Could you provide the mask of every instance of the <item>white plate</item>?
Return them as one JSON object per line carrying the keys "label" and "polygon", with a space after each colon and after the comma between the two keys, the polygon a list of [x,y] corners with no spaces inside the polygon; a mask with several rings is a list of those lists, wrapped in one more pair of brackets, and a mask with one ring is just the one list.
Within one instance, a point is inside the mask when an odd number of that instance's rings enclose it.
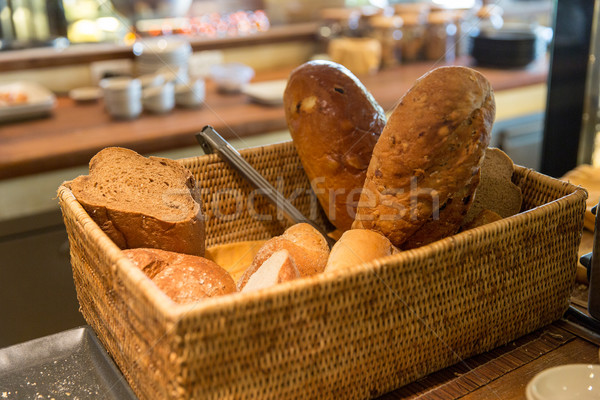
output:
{"label": "white plate", "polygon": [[271,81],[267,81],[248,84],[242,88],[242,92],[255,102],[268,105],[279,105],[283,104],[283,94],[288,80],[273,80]]}
{"label": "white plate", "polygon": [[76,88],[69,91],[69,97],[75,101],[80,102],[89,102],[97,100],[102,96],[102,92],[101,88],[97,87],[79,87],[81,88]]}
{"label": "white plate", "polygon": [[526,395],[528,400],[583,400],[600,399],[600,365],[584,364],[570,364],[547,369],[537,374],[528,384],[526,390]]}
{"label": "white plate", "polygon": [[44,87],[36,83],[23,81],[2,85],[0,85],[0,93],[22,93],[26,95],[27,99],[25,103],[9,104],[0,103],[0,122],[30,118],[48,114],[52,110],[56,101],[54,94]]}

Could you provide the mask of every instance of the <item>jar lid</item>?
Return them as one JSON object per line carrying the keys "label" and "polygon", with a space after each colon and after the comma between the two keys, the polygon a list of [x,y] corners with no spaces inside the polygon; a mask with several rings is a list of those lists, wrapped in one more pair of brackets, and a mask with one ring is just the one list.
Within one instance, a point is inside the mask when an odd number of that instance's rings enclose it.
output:
{"label": "jar lid", "polygon": [[379,28],[399,28],[403,26],[403,18],[397,15],[389,16],[378,15],[380,16],[375,16],[370,19],[369,22],[372,27]]}
{"label": "jar lid", "polygon": [[326,20],[345,21],[353,19],[358,19],[360,16],[360,11],[353,8],[348,8],[340,7],[338,8],[325,8],[320,11],[320,15],[321,19]]}
{"label": "jar lid", "polygon": [[424,15],[415,13],[403,13],[401,14],[397,14],[402,18],[403,22],[403,26],[411,26],[422,25],[424,22]]}
{"label": "jar lid", "polygon": [[402,14],[406,13],[415,14],[427,14],[430,9],[430,5],[426,3],[418,2],[414,2],[412,3],[399,3],[394,5],[394,9],[396,14]]}
{"label": "jar lid", "polygon": [[428,16],[428,24],[433,25],[441,25],[445,24],[450,23],[455,19],[454,14],[449,12],[443,11],[434,11],[436,12],[431,12]]}

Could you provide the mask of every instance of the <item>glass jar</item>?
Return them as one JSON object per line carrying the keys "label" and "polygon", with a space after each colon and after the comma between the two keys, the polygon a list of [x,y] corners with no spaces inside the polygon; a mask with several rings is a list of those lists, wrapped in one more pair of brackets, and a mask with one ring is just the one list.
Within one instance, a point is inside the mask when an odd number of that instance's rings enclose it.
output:
{"label": "glass jar", "polygon": [[429,14],[425,37],[424,51],[425,59],[430,60],[443,60],[447,63],[451,63],[455,60],[456,54],[456,46],[455,41],[457,30],[451,13],[444,11],[437,11]]}
{"label": "glass jar", "polygon": [[408,13],[399,15],[403,21],[401,46],[402,50],[402,62],[409,62],[421,60],[423,51],[426,27],[423,20],[422,14]]}
{"label": "glass jar", "polygon": [[359,23],[361,16],[360,10],[349,8],[325,8],[320,11],[320,25],[318,31],[318,36],[320,44],[320,52],[326,52],[330,42],[333,39],[343,37],[355,37],[359,36]]}
{"label": "glass jar", "polygon": [[387,16],[381,15],[370,18],[371,36],[377,39],[381,44],[381,64],[382,68],[393,66],[399,64],[402,59],[402,31],[403,21],[400,16]]}

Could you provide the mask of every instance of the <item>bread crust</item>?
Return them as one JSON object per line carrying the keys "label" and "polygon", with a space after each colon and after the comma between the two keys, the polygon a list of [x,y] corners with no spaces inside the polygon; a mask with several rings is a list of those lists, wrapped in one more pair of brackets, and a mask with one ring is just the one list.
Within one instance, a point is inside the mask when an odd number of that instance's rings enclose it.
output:
{"label": "bread crust", "polygon": [[478,173],[484,150],[489,144],[491,128],[495,115],[495,105],[493,92],[489,83],[480,73],[465,67],[440,67],[421,77],[403,97],[391,115],[373,152],[353,228],[366,228],[381,232],[395,245],[400,247],[431,218],[435,210],[470,184]]}
{"label": "bread crust", "polygon": [[301,277],[305,277],[314,275],[324,271],[329,254],[329,249],[325,238],[314,228],[310,225],[305,223],[300,223],[294,225],[289,228],[280,236],[273,237],[264,244],[258,251],[254,258],[252,263],[244,273],[238,282],[238,288],[243,287],[247,282],[250,276],[259,269],[262,264],[275,252],[281,250],[287,250],[291,259],[297,268]]}
{"label": "bread crust", "polygon": [[377,258],[384,257],[399,252],[385,236],[375,231],[364,229],[353,229],[345,232],[332,248],[324,272],[339,271],[345,270],[351,267],[371,261]]}
{"label": "bread crust", "polygon": [[338,229],[348,230],[353,222],[357,203],[374,147],[385,124],[385,113],[360,81],[346,68],[336,63],[325,61],[311,61],[300,66],[291,73],[284,94],[284,105],[287,123],[302,164],[321,205],[329,219]]}
{"label": "bread crust", "polygon": [[205,258],[191,255],[178,253],[151,248],[124,249],[124,254],[139,268],[168,296],[177,303],[183,304],[198,301],[208,297],[213,297],[236,292],[236,285],[228,272],[217,264]]}
{"label": "bread crust", "polygon": [[[111,239],[122,249],[142,247],[156,248],[181,253],[203,256],[205,248],[205,227],[201,212],[199,191],[193,175],[181,165],[175,161],[158,157],[144,157],[129,149],[112,147],[104,149],[91,159],[89,175],[79,177],[67,183],[74,195],[90,216]],[[166,171],[172,178],[164,192],[170,194],[156,194],[150,195],[141,187],[118,176],[117,172],[112,170],[110,161],[114,158],[129,164],[131,175],[148,181],[158,179],[154,174],[158,171]],[[131,196],[140,199],[135,201],[119,201],[119,194],[114,192],[106,199],[101,195],[110,193],[115,188],[105,187],[106,176],[112,179],[114,174],[115,185],[120,185],[119,190],[128,190]]]}

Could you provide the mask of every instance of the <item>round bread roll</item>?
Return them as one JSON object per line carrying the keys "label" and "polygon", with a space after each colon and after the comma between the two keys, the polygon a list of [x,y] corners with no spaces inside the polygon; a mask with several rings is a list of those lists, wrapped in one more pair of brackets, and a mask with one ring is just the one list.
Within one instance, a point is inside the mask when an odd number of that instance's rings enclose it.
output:
{"label": "round bread roll", "polygon": [[374,147],[385,124],[385,113],[359,80],[346,68],[336,63],[325,61],[311,61],[300,66],[291,73],[284,94],[284,105],[287,123],[302,164],[321,205],[329,219],[338,229],[345,230],[349,229],[353,222],[357,203]]}
{"label": "round bread roll", "polygon": [[[493,91],[486,78],[474,70],[464,67],[442,67],[431,71],[420,78],[402,98],[391,115],[374,150],[361,196],[353,228],[363,228],[375,230],[384,234],[396,246],[402,248],[404,243],[428,223],[445,226],[444,235],[458,231],[471,202],[484,152],[489,143],[492,125],[495,115],[495,105]],[[428,226],[428,233],[419,239],[420,245],[442,238],[438,231]],[[456,204],[450,217],[456,222],[449,223],[449,216],[441,220],[442,211],[452,203]]]}
{"label": "round bread roll", "polygon": [[274,237],[267,241],[259,250],[255,256],[252,263],[244,273],[238,283],[238,288],[243,288],[247,283],[251,276],[276,252],[282,250],[286,250],[297,268],[301,277],[311,276],[316,274],[322,272],[325,268],[329,254],[329,248],[323,235],[310,225],[306,223],[301,223],[293,225],[289,228],[280,236]]}
{"label": "round bread roll", "polygon": [[212,297],[232,293],[237,291],[235,283],[227,271],[215,263],[202,257],[149,248],[124,249],[124,254],[154,282],[161,290],[175,302],[182,304],[198,301],[208,297]]}
{"label": "round bread roll", "polygon": [[375,231],[364,229],[353,229],[345,232],[332,248],[329,256],[325,272],[344,270],[356,265],[362,264],[378,258],[393,254],[398,251],[385,236]]}

